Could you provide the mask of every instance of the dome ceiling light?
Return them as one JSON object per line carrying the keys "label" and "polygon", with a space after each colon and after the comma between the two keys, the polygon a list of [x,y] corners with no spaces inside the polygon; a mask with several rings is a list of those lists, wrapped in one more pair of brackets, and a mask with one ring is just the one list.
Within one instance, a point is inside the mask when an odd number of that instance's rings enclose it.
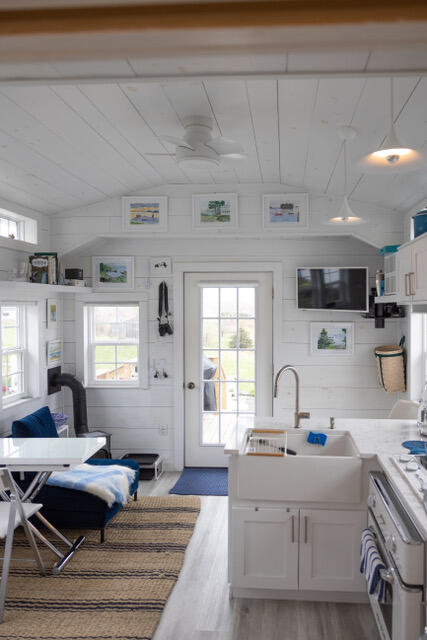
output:
{"label": "dome ceiling light", "polygon": [[338,127],[338,135],[343,142],[344,181],[344,196],[342,204],[336,216],[330,218],[325,224],[334,224],[347,225],[362,224],[366,221],[354,213],[351,208],[348,201],[348,175],[347,152],[347,141],[353,139],[357,132],[351,127],[347,126]]}
{"label": "dome ceiling light", "polygon": [[396,133],[394,125],[394,101],[393,78],[390,78],[390,126],[388,134],[379,149],[365,156],[359,163],[359,169],[364,172],[369,173],[387,173],[394,170],[405,171],[410,171],[415,170],[423,164],[424,159],[421,153],[410,147],[403,145],[399,140]]}

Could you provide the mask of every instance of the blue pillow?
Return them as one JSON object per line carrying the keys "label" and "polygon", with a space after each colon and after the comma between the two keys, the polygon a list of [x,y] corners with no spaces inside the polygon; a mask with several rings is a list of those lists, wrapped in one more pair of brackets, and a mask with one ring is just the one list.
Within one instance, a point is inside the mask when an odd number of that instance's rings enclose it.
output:
{"label": "blue pillow", "polygon": [[50,438],[54,438],[59,437],[49,407],[45,406],[31,414],[19,420],[15,420],[12,424],[12,436],[16,438],[29,438],[33,437]]}

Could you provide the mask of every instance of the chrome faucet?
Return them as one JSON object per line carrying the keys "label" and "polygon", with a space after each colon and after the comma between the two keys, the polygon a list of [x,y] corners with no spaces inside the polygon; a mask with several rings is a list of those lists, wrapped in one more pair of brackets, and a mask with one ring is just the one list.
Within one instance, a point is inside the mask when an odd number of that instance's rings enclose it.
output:
{"label": "chrome faucet", "polygon": [[310,412],[299,412],[299,377],[297,372],[295,368],[291,365],[285,365],[280,369],[276,375],[274,385],[274,398],[277,398],[278,392],[278,385],[281,375],[286,371],[290,371],[294,374],[295,380],[295,410],[294,415],[295,421],[294,428],[300,428],[300,419],[310,418]]}

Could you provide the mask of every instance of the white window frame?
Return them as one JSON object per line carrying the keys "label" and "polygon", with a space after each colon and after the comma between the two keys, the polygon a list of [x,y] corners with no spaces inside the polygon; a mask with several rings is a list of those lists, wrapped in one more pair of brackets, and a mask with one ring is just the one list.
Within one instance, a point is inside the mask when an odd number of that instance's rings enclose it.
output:
{"label": "white window frame", "polygon": [[6,235],[0,234],[0,238],[3,244],[5,242],[13,243],[17,241],[20,242],[24,242],[36,245],[38,240],[38,225],[37,220],[34,219],[4,208],[0,208],[0,219],[1,219],[16,223],[17,227],[17,235],[13,239],[9,237],[9,234]]}
{"label": "white window frame", "polygon": [[[21,353],[22,381],[22,388],[20,392],[5,396],[1,395],[1,408],[6,409],[20,403],[39,397],[40,389],[40,379],[39,364],[40,360],[39,343],[39,318],[38,303],[31,301],[18,301],[0,300],[0,308],[9,307],[17,307],[19,310],[19,348],[7,348],[3,349],[0,332],[0,347],[1,355],[14,353],[19,351]],[[37,331],[32,331],[30,340],[30,328],[37,327]]]}
{"label": "white window frame", "polygon": [[[1,348],[2,362],[3,367],[3,356],[9,357],[10,355],[19,354],[20,366],[20,370],[10,373],[12,374],[6,373],[6,379],[10,375],[21,373],[22,377],[21,380],[22,382],[20,391],[6,396],[2,396],[2,404],[6,406],[15,402],[26,395],[26,381],[27,377],[26,364],[26,315],[24,305],[17,303],[11,304],[2,304],[1,308],[16,308],[17,312],[18,346],[3,348],[3,343]],[[3,370],[2,372],[2,379],[3,377]]]}
{"label": "white window frame", "polygon": [[[148,388],[149,384],[148,374],[149,352],[148,327],[148,300],[145,294],[129,294],[116,292],[107,294],[85,295],[76,296],[76,370],[77,376],[84,380],[85,386],[89,388]],[[128,305],[139,305],[138,373],[138,380],[109,380],[103,381],[95,379],[92,362],[93,358],[92,354],[93,344],[91,340],[90,314],[89,307],[104,306],[125,306]]]}

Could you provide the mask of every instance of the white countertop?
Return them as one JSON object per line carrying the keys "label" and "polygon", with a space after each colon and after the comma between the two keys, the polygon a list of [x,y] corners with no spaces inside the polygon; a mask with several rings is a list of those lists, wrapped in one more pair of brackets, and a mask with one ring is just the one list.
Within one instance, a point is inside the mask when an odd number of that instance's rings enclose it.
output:
{"label": "white countertop", "polygon": [[[312,419],[303,421],[302,430],[308,430],[321,431],[327,434],[333,434],[339,432],[350,432],[361,458],[376,458],[379,464],[385,471],[423,537],[427,540],[427,513],[422,504],[396,467],[392,459],[393,455],[409,452],[401,446],[404,441],[422,439],[419,434],[415,420],[363,419],[336,418],[335,423],[335,429],[330,431],[328,419]],[[225,455],[239,455],[243,435],[249,426],[246,420],[244,425],[240,425],[232,439],[227,442],[224,449]],[[283,428],[290,429],[289,424],[278,418],[255,418],[253,427],[263,428]]]}
{"label": "white countertop", "polygon": [[0,465],[12,468],[25,467],[34,471],[66,466],[75,466],[85,461],[105,445],[105,438],[99,437],[97,438],[0,438]]}

